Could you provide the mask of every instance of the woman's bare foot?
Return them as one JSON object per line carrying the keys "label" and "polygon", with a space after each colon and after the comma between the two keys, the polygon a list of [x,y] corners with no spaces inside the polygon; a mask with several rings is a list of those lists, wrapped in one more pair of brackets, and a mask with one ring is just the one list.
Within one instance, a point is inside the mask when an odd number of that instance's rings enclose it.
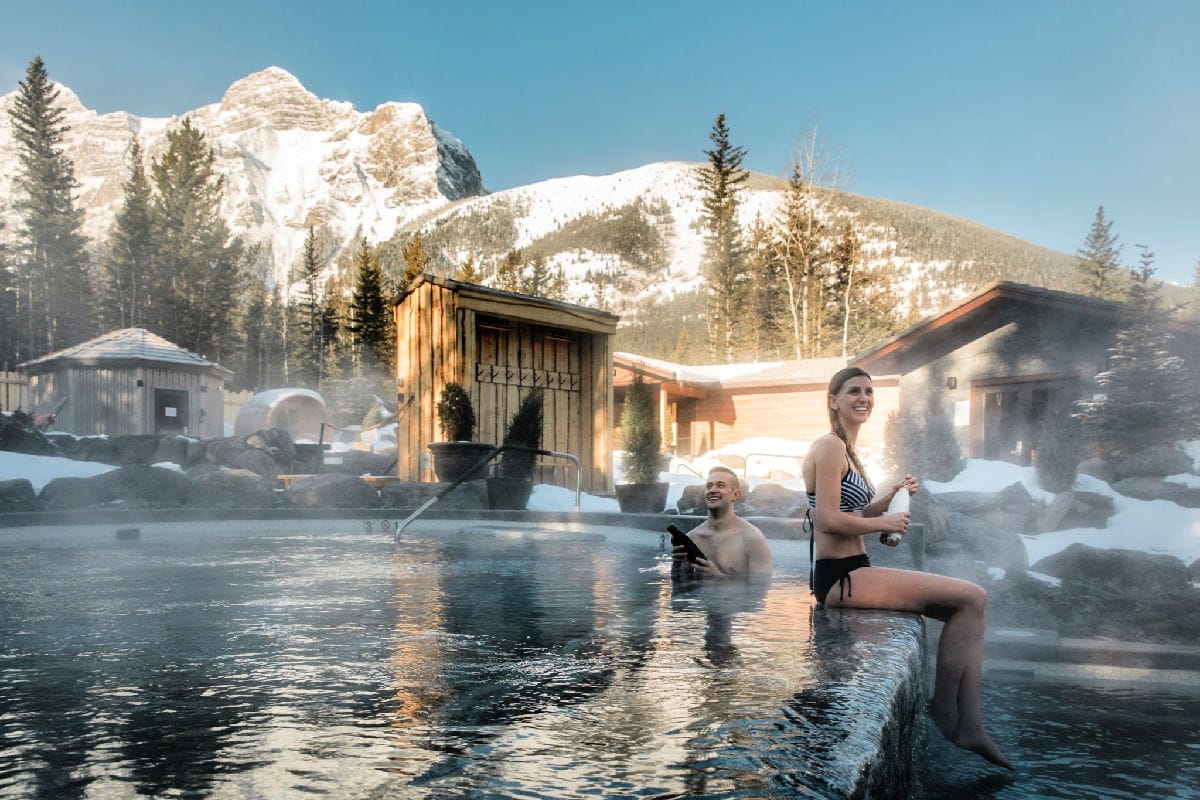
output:
{"label": "woman's bare foot", "polygon": [[985,731],[980,729],[970,734],[956,733],[953,738],[947,737],[952,743],[961,748],[974,752],[991,763],[1010,770],[1016,769],[1012,765]]}

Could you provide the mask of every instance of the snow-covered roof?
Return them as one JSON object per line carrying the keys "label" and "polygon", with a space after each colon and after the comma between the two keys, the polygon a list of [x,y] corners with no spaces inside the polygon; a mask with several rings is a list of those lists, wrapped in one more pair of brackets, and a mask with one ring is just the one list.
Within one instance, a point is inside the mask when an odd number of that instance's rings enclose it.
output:
{"label": "snow-covered roof", "polygon": [[639,370],[663,380],[712,388],[723,387],[795,384],[825,384],[835,372],[846,365],[846,360],[839,357],[766,362],[750,362],[710,365],[683,365],[626,352],[616,352],[613,360],[620,366],[630,370]]}
{"label": "snow-covered roof", "polygon": [[155,363],[172,365],[177,367],[211,371],[228,374],[232,372],[147,330],[140,328],[126,328],[113,331],[73,346],[18,364],[18,371],[40,373],[48,371],[55,365],[62,362],[84,365],[123,363]]}

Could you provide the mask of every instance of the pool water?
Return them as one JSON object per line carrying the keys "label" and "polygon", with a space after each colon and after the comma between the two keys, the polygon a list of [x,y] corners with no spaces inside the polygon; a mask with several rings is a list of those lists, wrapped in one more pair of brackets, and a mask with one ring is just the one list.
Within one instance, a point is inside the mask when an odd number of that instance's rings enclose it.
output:
{"label": "pool water", "polygon": [[583,531],[545,531],[476,524],[447,534],[407,532],[398,546],[377,528],[304,532],[250,522],[195,529],[148,526],[116,536],[110,526],[0,533],[0,798],[253,797],[304,796],[403,798],[761,796],[821,783],[820,755],[797,744],[811,726],[792,704],[797,695],[820,690],[812,670],[811,602],[803,575],[782,571],[768,588],[726,585],[674,586],[663,569],[667,555],[658,535],[632,531],[625,541]]}
{"label": "pool water", "polygon": [[1136,800],[1172,798],[1200,798],[1200,696],[1129,687],[1038,682],[1015,675],[1001,676],[991,673],[984,682],[984,716],[998,744],[1019,769],[1015,775],[1004,775],[955,750],[935,735],[930,735],[921,796],[930,800],[960,800],[964,798],[994,798],[998,800],[1032,800],[1036,798],[1077,798],[1081,800]]}

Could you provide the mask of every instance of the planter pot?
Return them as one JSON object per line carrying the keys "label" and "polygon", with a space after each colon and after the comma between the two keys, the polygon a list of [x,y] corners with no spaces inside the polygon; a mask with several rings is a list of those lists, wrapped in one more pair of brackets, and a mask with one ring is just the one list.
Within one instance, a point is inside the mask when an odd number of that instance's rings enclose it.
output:
{"label": "planter pot", "polygon": [[665,482],[657,482],[645,484],[616,484],[615,489],[621,512],[628,513],[662,513],[665,509],[669,483]]}
{"label": "planter pot", "polygon": [[487,482],[487,489],[490,508],[494,510],[522,510],[526,509],[533,487],[532,481],[520,478],[498,477],[488,477]]}
{"label": "planter pot", "polygon": [[[476,442],[432,442],[427,445],[433,456],[434,470],[439,482],[452,482],[460,479],[469,480],[478,480],[486,478],[489,464],[485,464],[473,470],[470,469],[495,448],[492,444]],[[468,470],[472,473],[467,475]]]}

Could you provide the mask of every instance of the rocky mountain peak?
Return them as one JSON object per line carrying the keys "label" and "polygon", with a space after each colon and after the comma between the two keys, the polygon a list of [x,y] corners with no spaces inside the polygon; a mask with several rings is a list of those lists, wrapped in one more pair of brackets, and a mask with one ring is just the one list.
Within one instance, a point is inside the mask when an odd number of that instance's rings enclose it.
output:
{"label": "rocky mountain peak", "polygon": [[230,85],[219,104],[219,113],[226,118],[226,130],[231,133],[266,125],[278,130],[323,130],[331,121],[326,104],[306,89],[295,76],[280,67],[269,67],[239,80]]}

